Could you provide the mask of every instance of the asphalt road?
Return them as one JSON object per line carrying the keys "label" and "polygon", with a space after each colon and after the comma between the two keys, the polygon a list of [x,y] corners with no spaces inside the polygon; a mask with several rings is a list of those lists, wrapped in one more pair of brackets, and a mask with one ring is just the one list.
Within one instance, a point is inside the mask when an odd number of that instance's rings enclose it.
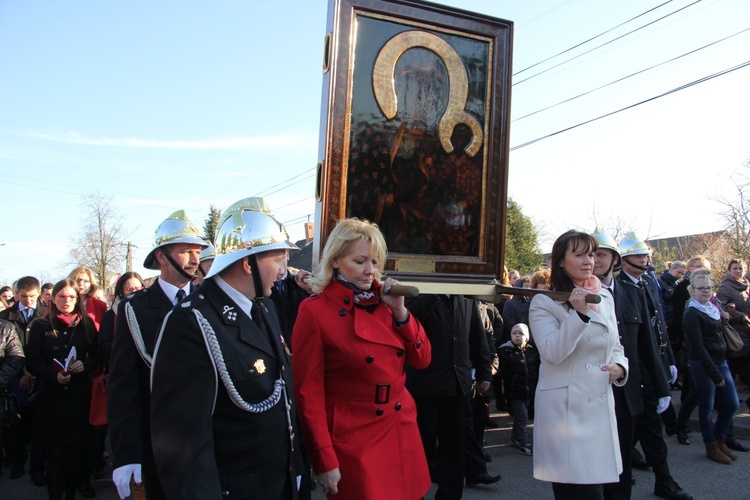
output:
{"label": "asphalt road", "polygon": [[[669,464],[673,475],[680,485],[696,499],[750,500],[750,453],[739,453],[739,460],[728,466],[710,461],[705,455],[705,450],[700,437],[699,427],[694,413],[691,427],[694,431],[691,435],[691,446],[680,445],[674,437],[667,437],[669,449]],[[493,413],[492,417],[501,425],[496,429],[488,429],[486,433],[487,450],[493,460],[488,465],[489,474],[503,474],[503,479],[494,485],[464,489],[464,498],[468,500],[493,498],[514,499],[548,499],[553,497],[549,484],[534,480],[532,472],[532,458],[519,454],[509,441],[512,422],[507,413]],[[28,475],[11,481],[6,468],[0,476],[0,500],[43,500],[47,498],[46,488],[33,486]],[[635,483],[632,499],[655,499],[653,492],[654,477],[652,472],[634,470]],[[735,418],[735,434],[750,447],[750,417],[747,406],[743,404]],[[97,492],[96,498],[100,500],[115,500],[119,498],[113,483],[107,479],[92,482]],[[316,500],[323,500],[324,496],[318,489],[312,497]],[[425,498],[434,498],[434,485]],[[675,392],[672,400],[679,403],[679,393]],[[744,392],[741,396],[743,401],[749,397]]]}

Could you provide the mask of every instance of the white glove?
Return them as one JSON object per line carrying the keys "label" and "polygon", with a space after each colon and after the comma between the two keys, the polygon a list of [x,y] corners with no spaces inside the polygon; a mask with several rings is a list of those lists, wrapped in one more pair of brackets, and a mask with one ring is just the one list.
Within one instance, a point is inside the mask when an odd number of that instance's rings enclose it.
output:
{"label": "white glove", "polygon": [[671,396],[667,396],[658,399],[657,409],[656,410],[657,414],[661,414],[662,413],[667,409],[671,401]]}
{"label": "white glove", "polygon": [[142,481],[142,475],[141,464],[128,464],[114,469],[112,473],[112,479],[117,488],[118,494],[122,500],[131,495],[130,485],[131,475],[136,483],[140,484]]}
{"label": "white glove", "polygon": [[674,384],[676,381],[678,377],[678,371],[676,366],[674,365],[670,365],[669,368],[672,379],[671,377],[669,384]]}

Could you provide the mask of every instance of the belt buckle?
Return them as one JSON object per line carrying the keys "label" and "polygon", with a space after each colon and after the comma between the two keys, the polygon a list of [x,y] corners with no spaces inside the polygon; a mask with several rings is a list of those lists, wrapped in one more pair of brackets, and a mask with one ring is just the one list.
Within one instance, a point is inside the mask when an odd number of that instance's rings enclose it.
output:
{"label": "belt buckle", "polygon": [[377,384],[376,387],[375,400],[375,404],[385,404],[389,402],[391,384]]}

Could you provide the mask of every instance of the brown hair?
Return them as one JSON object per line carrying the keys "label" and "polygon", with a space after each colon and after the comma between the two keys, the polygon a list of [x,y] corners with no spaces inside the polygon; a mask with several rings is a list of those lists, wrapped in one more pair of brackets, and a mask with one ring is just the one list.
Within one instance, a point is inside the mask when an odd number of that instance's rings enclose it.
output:
{"label": "brown hair", "polygon": [[554,243],[550,257],[551,274],[550,279],[550,289],[558,291],[571,291],[575,288],[572,280],[563,269],[562,264],[568,249],[575,249],[582,245],[585,251],[595,252],[598,248],[597,240],[591,235],[582,231],[569,230],[558,237]]}

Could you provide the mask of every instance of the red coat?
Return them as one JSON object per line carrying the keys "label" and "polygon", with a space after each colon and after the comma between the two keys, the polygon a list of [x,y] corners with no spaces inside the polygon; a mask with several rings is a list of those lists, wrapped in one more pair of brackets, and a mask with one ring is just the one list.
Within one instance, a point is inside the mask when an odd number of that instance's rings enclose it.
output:
{"label": "red coat", "polygon": [[99,331],[102,317],[108,308],[107,303],[93,296],[86,296],[86,314],[92,321],[97,332]]}
{"label": "red coat", "polygon": [[382,303],[371,313],[354,307],[353,291],[333,280],[322,293],[302,301],[292,337],[293,354],[292,362],[296,400],[301,421],[304,440],[316,474],[340,467],[341,477],[337,499],[415,500],[423,497],[430,487],[431,481],[416,418],[416,404],[404,386],[406,361],[417,370],[427,367],[431,359],[431,346],[423,328],[412,315],[406,325],[396,329],[390,308]]}

